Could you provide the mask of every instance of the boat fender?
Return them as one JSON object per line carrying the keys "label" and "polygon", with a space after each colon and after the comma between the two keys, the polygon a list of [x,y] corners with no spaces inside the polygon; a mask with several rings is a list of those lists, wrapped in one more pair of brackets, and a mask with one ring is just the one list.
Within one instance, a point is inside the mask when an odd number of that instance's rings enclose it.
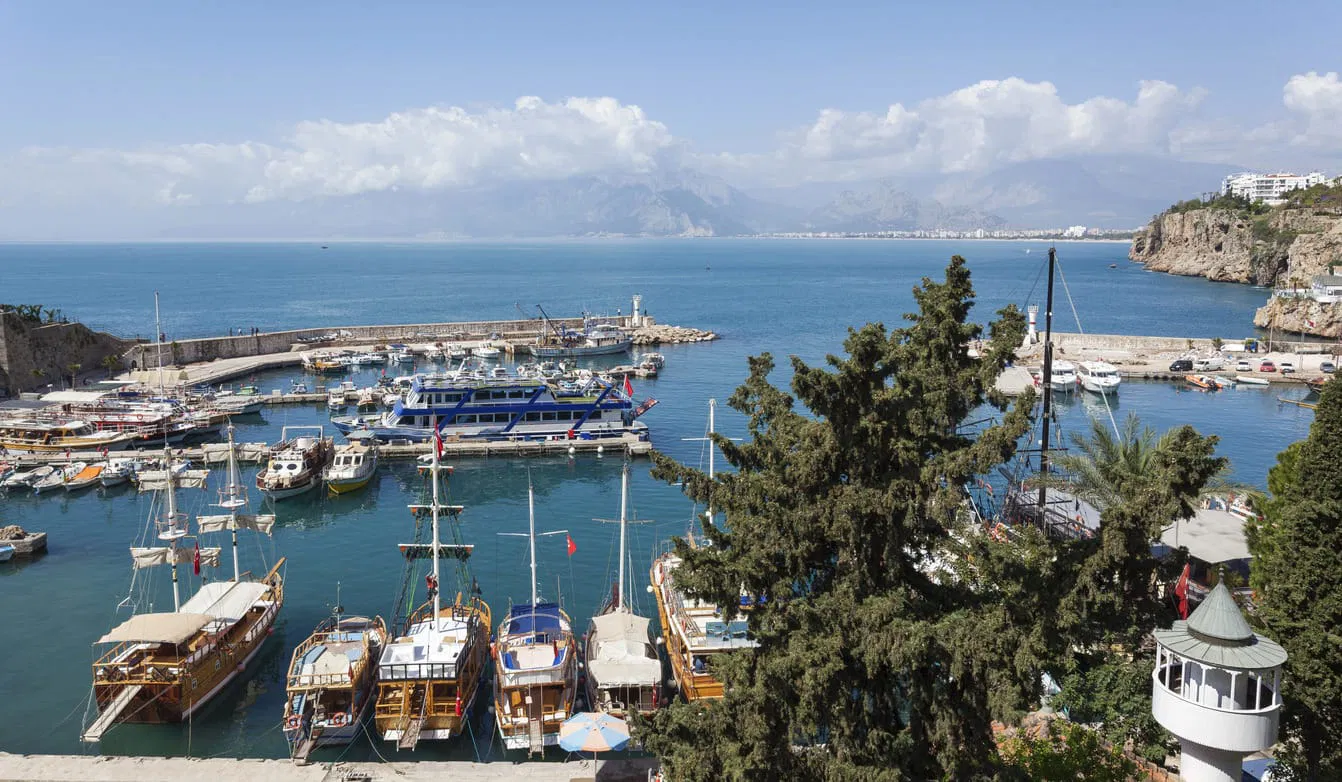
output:
{"label": "boat fender", "polygon": [[302,720],[301,716],[296,714],[291,714],[285,721],[285,728],[289,730],[297,730],[301,727]]}
{"label": "boat fender", "polygon": [[455,714],[457,717],[461,717],[463,712],[461,701],[458,698],[455,702]]}

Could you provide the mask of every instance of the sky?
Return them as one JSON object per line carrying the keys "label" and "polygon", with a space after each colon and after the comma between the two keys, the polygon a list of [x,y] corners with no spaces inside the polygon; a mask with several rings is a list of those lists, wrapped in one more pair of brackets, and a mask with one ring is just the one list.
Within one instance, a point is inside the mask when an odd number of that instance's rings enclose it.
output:
{"label": "sky", "polygon": [[1263,2],[727,3],[235,2],[203,3],[0,0],[0,208],[58,216],[113,199],[126,208],[307,199],[400,188],[432,190],[493,181],[694,168],[741,186],[770,187],[904,175],[987,171],[1012,162],[1091,154],[1140,154],[1261,168],[1338,168],[1342,163],[1341,2],[1293,2],[1289,12]]}

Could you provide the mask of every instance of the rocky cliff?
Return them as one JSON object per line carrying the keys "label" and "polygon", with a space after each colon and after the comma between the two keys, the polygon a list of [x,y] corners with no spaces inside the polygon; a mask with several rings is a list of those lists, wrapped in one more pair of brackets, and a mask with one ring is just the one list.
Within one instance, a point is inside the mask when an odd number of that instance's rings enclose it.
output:
{"label": "rocky cliff", "polygon": [[49,384],[59,389],[74,370],[75,375],[83,376],[101,371],[106,356],[115,356],[118,361],[134,343],[100,332],[95,332],[78,323],[58,323],[38,324],[20,317],[12,311],[0,312],[0,397],[46,388]]}
{"label": "rocky cliff", "polygon": [[1307,334],[1330,338],[1342,339],[1342,305],[1321,303],[1307,298],[1293,299],[1273,297],[1265,305],[1257,310],[1253,324],[1259,328],[1274,329],[1279,332]]}

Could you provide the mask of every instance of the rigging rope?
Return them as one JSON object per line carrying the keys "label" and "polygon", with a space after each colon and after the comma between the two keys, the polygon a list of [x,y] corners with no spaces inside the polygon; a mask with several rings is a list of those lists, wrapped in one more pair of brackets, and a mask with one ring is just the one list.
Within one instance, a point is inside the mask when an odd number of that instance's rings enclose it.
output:
{"label": "rigging rope", "polygon": [[[1064,274],[1061,261],[1055,257],[1056,265],[1062,285],[1077,326],[1078,333],[1084,335],[1084,331]],[[1114,417],[1112,409],[1109,403],[1108,394],[1100,393],[1108,416],[1116,436],[1121,438],[1121,433]]]}

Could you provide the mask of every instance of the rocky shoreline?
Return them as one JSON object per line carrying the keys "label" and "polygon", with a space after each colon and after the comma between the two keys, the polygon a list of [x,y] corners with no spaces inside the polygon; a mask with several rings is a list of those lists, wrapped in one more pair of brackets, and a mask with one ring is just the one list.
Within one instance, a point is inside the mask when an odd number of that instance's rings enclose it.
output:
{"label": "rocky shoreline", "polygon": [[[1269,287],[1297,287],[1307,289],[1313,276],[1328,273],[1330,265],[1342,262],[1342,214],[1334,210],[1277,207],[1267,212],[1208,207],[1170,210],[1156,217],[1133,238],[1128,257],[1149,270],[1187,276],[1201,276],[1213,281],[1241,283]],[[1255,315],[1254,326],[1285,332],[1327,337],[1342,337],[1342,305],[1321,303],[1309,298],[1271,298]]]}

